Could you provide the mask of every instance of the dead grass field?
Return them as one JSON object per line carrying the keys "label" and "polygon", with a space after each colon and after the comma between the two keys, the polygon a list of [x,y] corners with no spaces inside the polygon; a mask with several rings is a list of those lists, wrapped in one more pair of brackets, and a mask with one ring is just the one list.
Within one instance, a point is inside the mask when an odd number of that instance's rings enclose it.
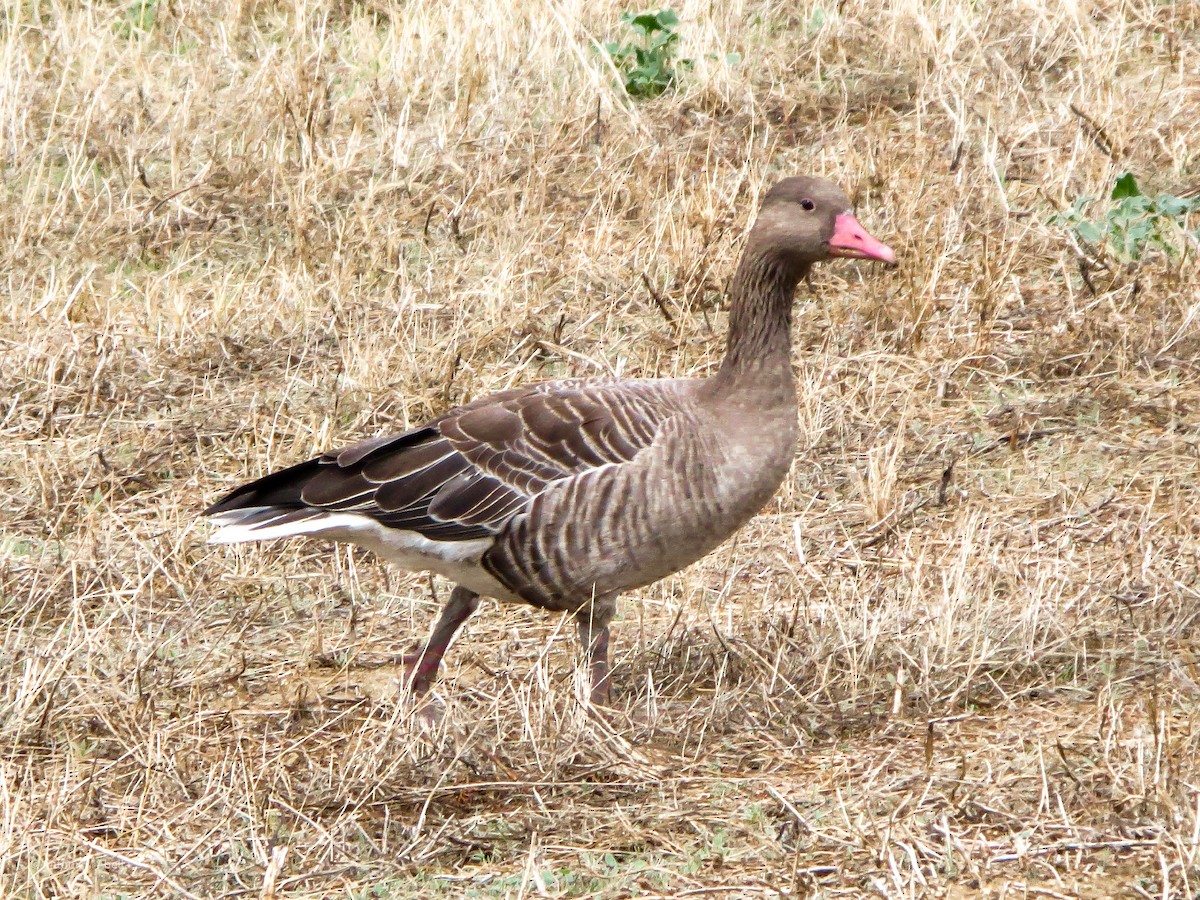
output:
{"label": "dead grass field", "polygon": [[[8,897],[1195,897],[1200,890],[1200,268],[1194,243],[1182,257],[1153,252],[1131,265],[1086,261],[1051,216],[1131,169],[1149,191],[1184,195],[1200,187],[1200,2],[679,2],[681,51],[697,63],[677,92],[628,107],[591,41],[620,37],[618,4],[585,2],[159,0],[150,4],[8,0],[0,8],[0,489],[0,743],[0,890]],[[620,709],[606,722],[583,708],[564,623],[533,610],[486,605],[457,643],[439,687],[443,721],[423,730],[397,695],[395,656],[421,640],[448,585],[386,569],[366,555],[313,543],[210,548],[196,514],[225,488],[315,452],[423,419],[449,405],[516,382],[566,375],[705,373],[722,353],[723,290],[760,191],[780,175],[821,172],[848,186],[865,225],[902,255],[901,267],[831,263],[797,299],[796,346],[804,435],[791,479],[761,517],[706,561],[625,601],[615,632]]]}

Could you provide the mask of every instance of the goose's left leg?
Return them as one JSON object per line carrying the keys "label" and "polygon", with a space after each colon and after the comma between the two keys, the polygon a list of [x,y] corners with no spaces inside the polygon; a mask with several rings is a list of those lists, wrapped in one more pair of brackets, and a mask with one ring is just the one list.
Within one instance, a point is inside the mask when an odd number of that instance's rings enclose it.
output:
{"label": "goose's left leg", "polygon": [[459,629],[476,610],[479,604],[479,595],[460,585],[455,587],[440,616],[426,645],[419,651],[405,656],[403,660],[411,692],[418,697],[426,693],[435,679],[443,656],[450,642]]}
{"label": "goose's left leg", "polygon": [[615,613],[615,597],[596,600],[583,606],[574,613],[578,636],[589,667],[591,683],[591,702],[595,705],[608,706],[610,702],[609,625]]}

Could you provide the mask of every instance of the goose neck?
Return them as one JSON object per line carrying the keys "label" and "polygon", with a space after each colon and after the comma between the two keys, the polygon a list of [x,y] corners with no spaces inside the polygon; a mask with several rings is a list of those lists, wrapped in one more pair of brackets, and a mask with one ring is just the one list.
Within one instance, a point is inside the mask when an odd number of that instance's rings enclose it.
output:
{"label": "goose neck", "polygon": [[719,394],[743,389],[779,393],[782,397],[795,397],[791,362],[791,313],[796,286],[809,267],[797,269],[771,257],[748,251],[740,264],[730,290],[731,302],[726,356],[718,373],[713,379],[713,390]]}

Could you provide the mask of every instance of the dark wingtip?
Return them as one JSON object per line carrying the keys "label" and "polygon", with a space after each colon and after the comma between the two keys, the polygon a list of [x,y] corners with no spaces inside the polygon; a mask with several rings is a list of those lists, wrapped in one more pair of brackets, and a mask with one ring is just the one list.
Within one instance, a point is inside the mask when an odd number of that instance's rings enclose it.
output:
{"label": "dark wingtip", "polygon": [[202,511],[202,516],[209,516],[228,511],[252,507],[272,506],[286,508],[290,507],[297,508],[304,506],[301,496],[304,487],[316,472],[321,462],[321,458],[315,458],[270,474],[252,482],[239,486]]}

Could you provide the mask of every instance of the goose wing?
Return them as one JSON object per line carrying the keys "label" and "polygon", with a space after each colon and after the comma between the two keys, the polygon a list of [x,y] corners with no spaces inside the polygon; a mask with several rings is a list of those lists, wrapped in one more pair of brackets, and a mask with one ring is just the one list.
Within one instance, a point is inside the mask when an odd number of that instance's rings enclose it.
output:
{"label": "goose wing", "polygon": [[548,485],[600,467],[627,462],[653,443],[664,421],[675,411],[667,382],[550,382],[496,394],[448,412],[425,425],[395,436],[370,439],[267,476],[237,489],[204,511],[230,530],[227,540],[251,540],[296,532],[277,529],[335,513],[358,514],[392,528],[412,531],[435,541],[466,541],[494,535]]}

